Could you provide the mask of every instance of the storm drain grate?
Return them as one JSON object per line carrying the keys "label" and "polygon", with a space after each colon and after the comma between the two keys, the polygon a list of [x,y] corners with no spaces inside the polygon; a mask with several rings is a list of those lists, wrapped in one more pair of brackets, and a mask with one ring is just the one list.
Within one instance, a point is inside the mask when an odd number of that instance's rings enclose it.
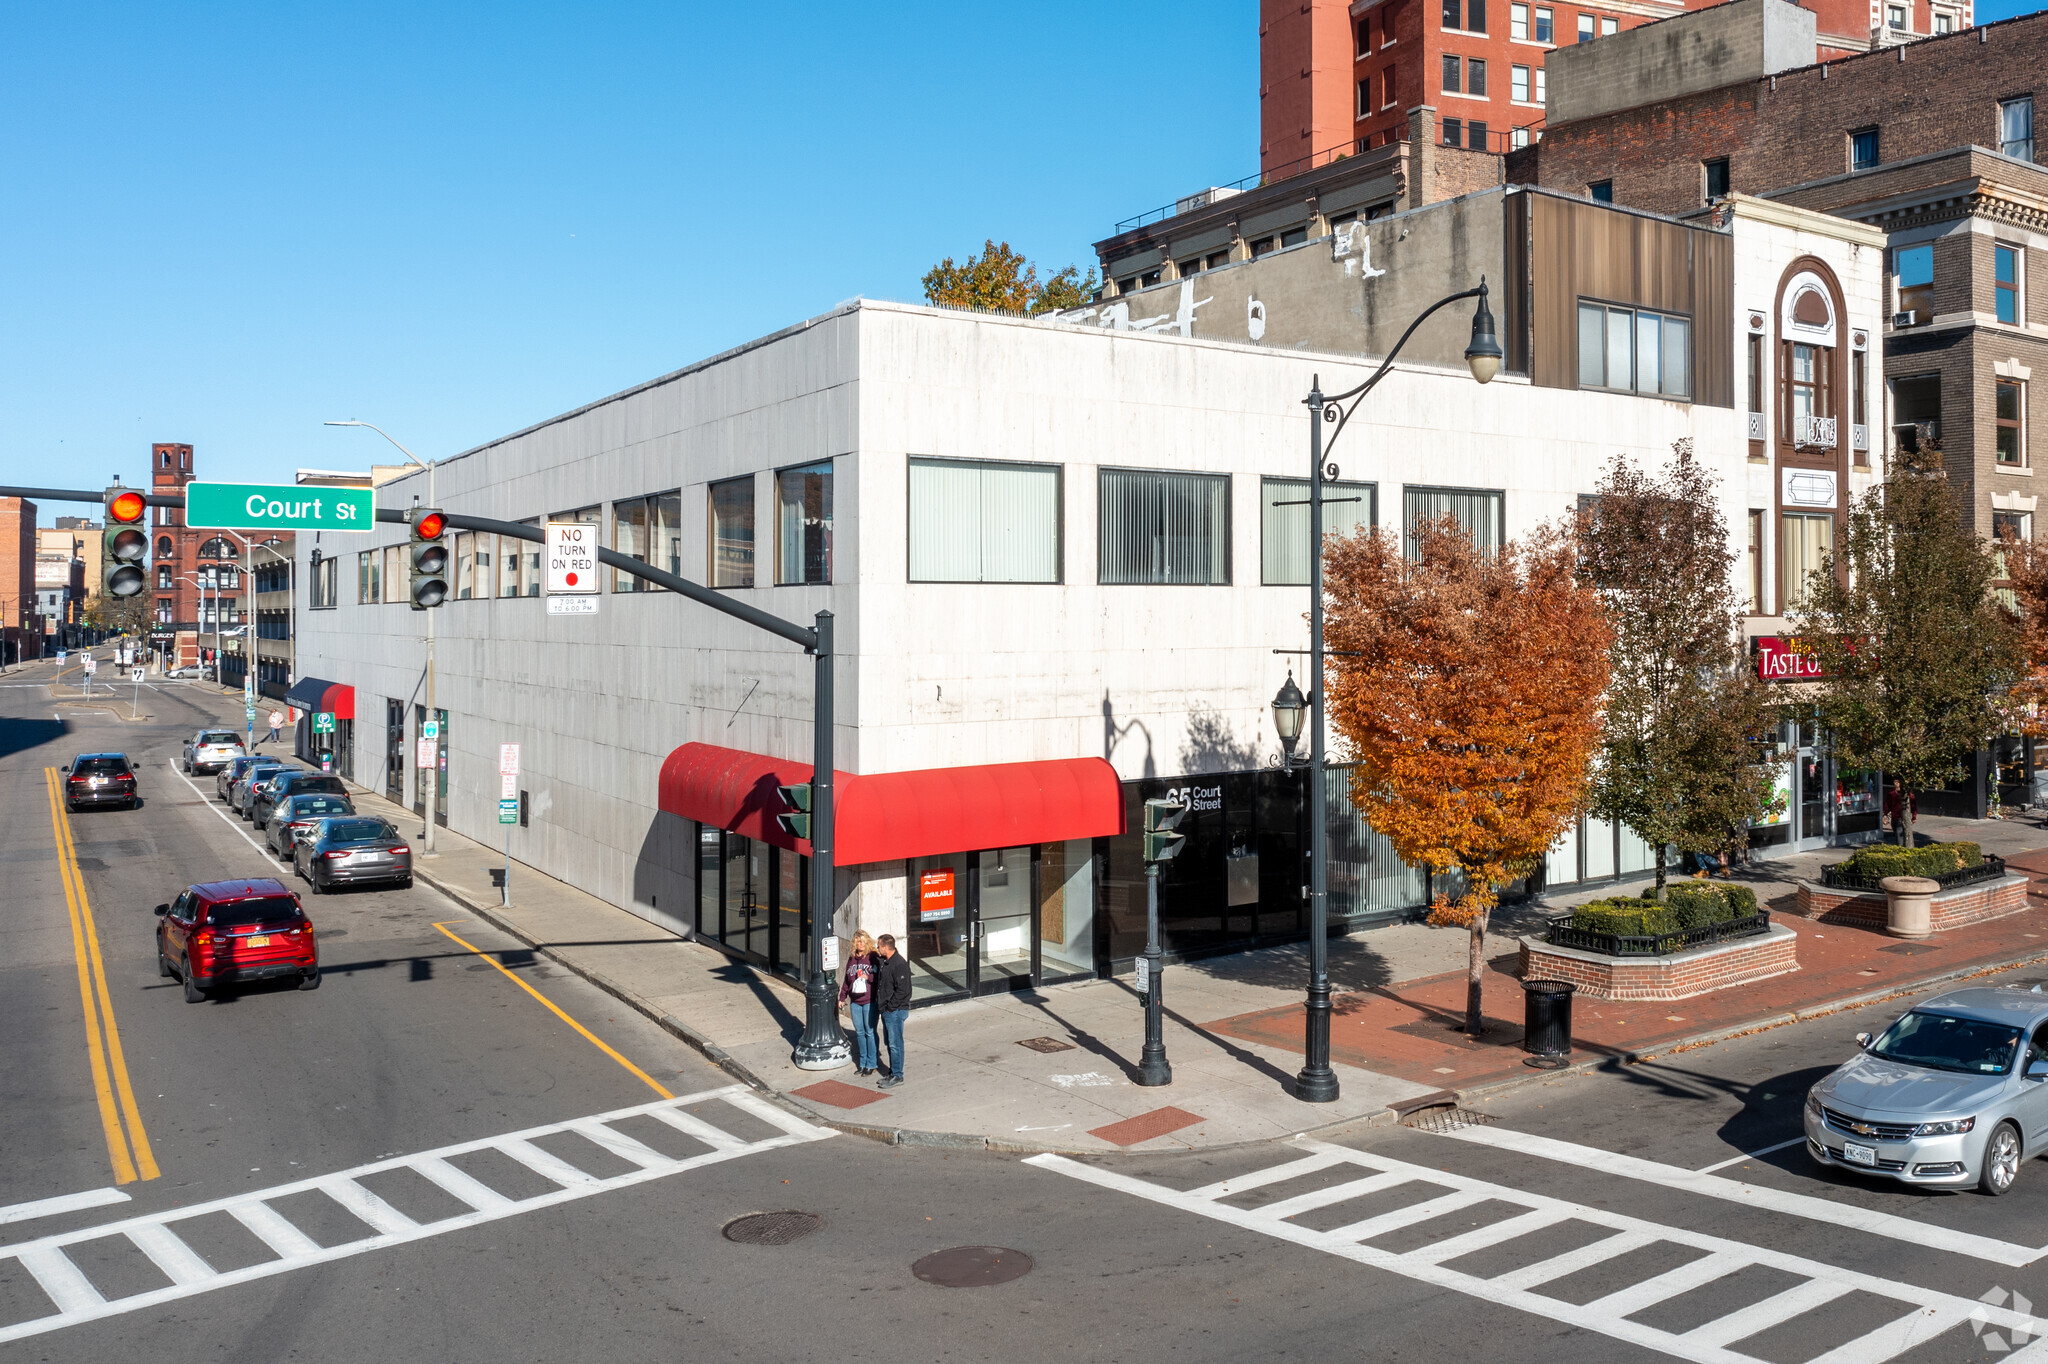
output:
{"label": "storm drain grate", "polygon": [[1040,1053],[1050,1054],[1075,1049],[1074,1044],[1048,1036],[1018,1040],[1016,1045]]}
{"label": "storm drain grate", "polygon": [[1401,1118],[1402,1125],[1413,1129],[1435,1133],[1446,1133],[1469,1127],[1491,1124],[1498,1120],[1495,1115],[1452,1105],[1441,1105],[1418,1110]]}
{"label": "storm drain grate", "polygon": [[911,1268],[915,1277],[926,1283],[951,1288],[990,1286],[1021,1278],[1034,1268],[1033,1258],[1019,1250],[990,1246],[963,1246],[935,1252],[916,1261]]}
{"label": "storm drain grate", "polygon": [[739,1244],[777,1246],[786,1245],[814,1233],[822,1227],[824,1221],[818,1215],[801,1211],[786,1210],[745,1215],[726,1223],[721,1232],[727,1240]]}

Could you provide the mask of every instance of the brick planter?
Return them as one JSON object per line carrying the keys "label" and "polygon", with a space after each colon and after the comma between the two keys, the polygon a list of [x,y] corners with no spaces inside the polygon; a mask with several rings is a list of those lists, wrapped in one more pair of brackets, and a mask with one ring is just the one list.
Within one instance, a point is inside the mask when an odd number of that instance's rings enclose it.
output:
{"label": "brick planter", "polygon": [[[1979,882],[1936,893],[1931,902],[1931,929],[1935,933],[2015,913],[2027,908],[2027,877],[2014,875],[1993,881]],[[1883,930],[1887,922],[1887,902],[1883,892],[1828,887],[1816,882],[1801,880],[1797,885],[1796,902],[1788,912],[1826,923]]]}
{"label": "brick planter", "polygon": [[1775,924],[1764,934],[1657,957],[1615,957],[1551,945],[1536,935],[1522,937],[1520,971],[1523,979],[1560,979],[1576,984],[1580,993],[1597,998],[1623,1000],[1680,1000],[1797,971],[1796,932]]}

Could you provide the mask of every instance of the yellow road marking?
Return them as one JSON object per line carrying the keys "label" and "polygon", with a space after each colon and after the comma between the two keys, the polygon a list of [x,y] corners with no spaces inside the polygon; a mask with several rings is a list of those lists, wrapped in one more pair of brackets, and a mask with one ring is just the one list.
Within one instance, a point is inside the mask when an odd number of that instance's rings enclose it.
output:
{"label": "yellow road marking", "polygon": [[117,1184],[157,1178],[160,1173],[134,1097],[111,1000],[95,924],[62,803],[60,774],[56,768],[47,768],[46,781],[79,978],[95,1090]]}
{"label": "yellow road marking", "polygon": [[434,927],[450,939],[480,958],[511,980],[605,1054],[646,1084],[663,1098],[671,1098],[675,1095],[614,1049],[482,949],[476,947],[454,933],[443,923],[434,923]]}

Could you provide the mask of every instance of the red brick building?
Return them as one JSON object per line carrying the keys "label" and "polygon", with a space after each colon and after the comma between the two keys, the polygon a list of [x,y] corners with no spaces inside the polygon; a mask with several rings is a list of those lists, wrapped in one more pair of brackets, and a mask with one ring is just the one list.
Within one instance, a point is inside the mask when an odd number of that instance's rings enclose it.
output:
{"label": "red brick building", "polygon": [[[1435,106],[1437,136],[1443,145],[1499,153],[1535,141],[1545,125],[1547,54],[1710,5],[1698,0],[1608,0],[1587,4],[1534,0],[1261,0],[1261,175],[1271,181],[1408,137],[1408,111],[1423,104]],[[1973,18],[1969,0],[1811,0],[1822,60],[1968,27]]]}
{"label": "red brick building", "polygon": [[[168,655],[173,667],[209,662],[226,633],[240,627],[245,615],[242,546],[235,535],[188,527],[181,507],[153,507],[150,579],[153,605],[150,617],[150,643]],[[152,493],[178,494],[195,479],[193,449],[189,444],[154,443],[151,453]]]}
{"label": "red brick building", "polygon": [[0,664],[10,664],[40,656],[42,625],[36,609],[37,504],[18,498],[0,498]]}

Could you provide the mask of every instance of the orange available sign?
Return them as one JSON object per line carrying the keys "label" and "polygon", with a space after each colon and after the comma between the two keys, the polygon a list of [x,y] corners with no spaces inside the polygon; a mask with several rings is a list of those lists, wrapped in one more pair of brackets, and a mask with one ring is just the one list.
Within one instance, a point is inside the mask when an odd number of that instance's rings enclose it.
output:
{"label": "orange available sign", "polygon": [[919,922],[947,921],[954,917],[956,903],[955,874],[950,868],[922,873],[919,884]]}

